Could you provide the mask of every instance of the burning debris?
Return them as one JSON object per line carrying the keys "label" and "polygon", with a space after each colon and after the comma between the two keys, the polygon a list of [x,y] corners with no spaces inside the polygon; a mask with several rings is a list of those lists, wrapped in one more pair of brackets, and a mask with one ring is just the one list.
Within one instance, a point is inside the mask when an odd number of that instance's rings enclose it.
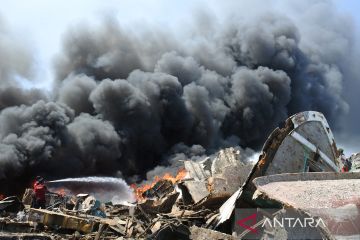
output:
{"label": "burning debris", "polygon": [[[259,236],[280,238],[278,236],[298,237],[300,233],[296,230],[282,227],[266,226],[274,219],[288,217],[296,214],[307,217],[324,217],[324,225],[315,228],[303,234],[325,238],[336,236],[352,236],[358,234],[354,229],[337,231],[333,229],[334,223],[330,221],[331,213],[318,210],[319,205],[341,208],[349,206],[359,208],[358,185],[348,182],[360,179],[357,173],[339,173],[342,166],[341,157],[327,122],[321,113],[309,111],[297,114],[287,120],[284,127],[275,129],[264,145],[262,153],[256,163],[247,162],[236,148],[224,148],[211,157],[205,157],[196,161],[188,160],[183,161],[183,166],[174,177],[168,173],[154,179],[151,183],[131,186],[135,196],[134,202],[103,202],[88,193],[75,194],[64,191],[46,194],[46,209],[31,208],[33,199],[33,189],[26,189],[22,203],[14,197],[0,200],[2,215],[0,224],[6,237],[16,233],[19,239],[25,234],[28,239],[38,239],[38,233],[43,233],[44,239],[124,239],[130,238],[143,239],[239,239],[253,234],[252,229],[259,229]],[[250,206],[254,208],[274,206],[281,206],[277,211],[269,212],[262,210],[263,219],[247,229],[241,229],[235,224],[237,216],[236,210],[248,208]],[[91,186],[97,186],[93,177],[91,180],[64,180],[49,182],[49,186],[54,184],[58,187],[63,183],[79,184],[92,182]],[[341,188],[343,181],[348,181],[345,188]],[[336,192],[341,189],[341,196],[336,197]],[[327,189],[328,184],[332,189],[331,195]],[[98,179],[100,185],[107,181]],[[355,214],[352,223],[359,217]],[[261,230],[260,226],[265,226],[266,230]],[[297,190],[291,190],[294,185]]]}
{"label": "burning debris", "polygon": [[168,173],[164,174],[162,177],[156,176],[152,182],[152,183],[141,185],[143,186],[138,186],[135,184],[130,185],[133,189],[137,200],[141,200],[147,198],[152,198],[156,197],[158,198],[165,194],[174,190],[174,184],[178,183],[181,180],[185,177],[187,173],[185,169],[181,169],[175,177]]}

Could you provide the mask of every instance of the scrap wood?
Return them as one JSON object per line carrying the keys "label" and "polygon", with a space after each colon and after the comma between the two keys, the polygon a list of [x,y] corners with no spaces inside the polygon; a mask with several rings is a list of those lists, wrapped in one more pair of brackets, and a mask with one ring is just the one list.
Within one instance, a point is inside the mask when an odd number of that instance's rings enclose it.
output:
{"label": "scrap wood", "polygon": [[[133,215],[130,220],[130,218],[127,218],[125,229],[125,234],[126,236],[129,228],[129,225],[130,227],[133,221],[133,217],[134,219]],[[130,222],[131,220],[131,224]]]}
{"label": "scrap wood", "polygon": [[151,220],[149,216],[147,214],[143,209],[141,205],[137,205],[137,207],[143,215],[148,222],[151,222]]}
{"label": "scrap wood", "polygon": [[151,223],[151,225],[150,223],[146,229],[144,229],[143,233],[142,233],[137,237],[142,237],[150,230],[152,232],[158,228],[156,227],[153,229],[154,226],[158,224],[160,224],[161,227],[161,223],[157,221],[155,221]]}
{"label": "scrap wood", "polygon": [[106,206],[106,212],[109,213],[110,216],[118,215],[122,215],[125,216],[129,215],[129,212],[130,206],[120,205],[113,205],[110,207],[111,206]]}
{"label": "scrap wood", "polygon": [[124,236],[126,235],[126,229],[120,225],[109,225],[108,227],[112,230],[121,235]]}
{"label": "scrap wood", "polygon": [[160,214],[163,216],[178,218],[184,218],[199,217],[203,218],[203,217],[207,216],[207,215],[212,213],[212,211],[208,209],[201,209],[196,211],[192,210],[182,210],[175,208],[172,209],[174,210],[170,213],[166,214]]}
{"label": "scrap wood", "polygon": [[117,221],[117,224],[126,225],[128,221],[128,219],[124,220],[121,219],[117,217],[113,219]]}
{"label": "scrap wood", "polygon": [[205,226],[205,228],[209,228],[214,225],[214,222],[217,221],[218,217],[219,218],[220,213],[215,213],[217,214],[213,214],[210,218],[207,219]]}
{"label": "scrap wood", "polygon": [[161,228],[162,224],[158,221],[157,221],[152,225],[151,230],[151,232],[154,233],[156,232]]}
{"label": "scrap wood", "polygon": [[118,218],[110,219],[106,219],[101,222],[104,223],[108,225],[108,228],[123,236],[126,235],[126,226],[125,228],[122,224],[124,221],[120,219],[117,217]]}
{"label": "scrap wood", "polygon": [[164,224],[158,231],[148,237],[151,239],[183,239],[186,237],[187,239],[190,234],[189,228],[185,225],[181,223],[177,222],[171,222]]}
{"label": "scrap wood", "polygon": [[142,225],[142,224],[137,223],[135,226],[135,230],[139,233],[143,233],[145,230],[143,226]]}
{"label": "scrap wood", "polygon": [[0,239],[9,240],[23,240],[27,239],[46,240],[55,240],[52,235],[41,233],[4,233],[0,232]]}
{"label": "scrap wood", "polygon": [[88,233],[92,232],[99,223],[99,221],[92,219],[86,218],[82,218],[61,213],[51,211],[42,209],[35,209],[31,208],[29,212],[29,220],[36,222],[41,223],[52,228],[56,228],[60,227],[64,229],[76,230],[81,232]]}
{"label": "scrap wood", "polygon": [[148,215],[155,215],[159,213],[170,213],[180,193],[176,192],[173,192],[167,196],[162,199],[158,200],[149,199],[137,205],[138,209],[144,214],[149,221],[147,222],[151,222],[150,216]]}
{"label": "scrap wood", "polygon": [[126,236],[128,237],[132,237],[133,233],[134,227],[135,226],[131,225],[128,230]]}
{"label": "scrap wood", "polygon": [[109,225],[105,224],[101,223],[99,227],[98,232],[97,232],[95,237],[94,240],[99,240],[101,236],[101,235],[103,232],[108,226]]}
{"label": "scrap wood", "polygon": [[142,233],[147,229],[148,225],[142,222],[141,220],[137,219],[135,217],[129,221],[129,225],[127,227],[125,231],[125,235],[128,237],[130,237],[134,235],[138,235]]}

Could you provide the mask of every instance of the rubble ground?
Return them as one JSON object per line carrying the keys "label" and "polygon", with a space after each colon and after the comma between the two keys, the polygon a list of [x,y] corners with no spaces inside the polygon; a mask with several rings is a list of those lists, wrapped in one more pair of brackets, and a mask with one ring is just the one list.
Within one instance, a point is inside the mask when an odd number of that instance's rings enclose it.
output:
{"label": "rubble ground", "polygon": [[169,176],[159,179],[149,187],[143,188],[139,187],[134,190],[138,199],[136,203],[119,204],[105,203],[99,203],[94,197],[87,194],[80,194],[73,196],[52,193],[47,194],[47,209],[39,209],[31,208],[32,194],[32,189],[26,189],[22,202],[16,198],[12,198],[10,206],[6,200],[0,202],[0,206],[8,207],[7,211],[4,211],[0,222],[1,229],[6,233],[1,239],[48,239],[140,239],[203,239],[209,234],[216,238],[233,239],[230,235],[209,229],[205,235],[202,231],[217,217],[220,207],[241,185],[245,180],[253,165],[241,161],[239,151],[233,148],[228,148],[220,151],[208,170],[200,162],[186,161],[185,166],[186,174],[180,173],[181,177],[173,177]]}

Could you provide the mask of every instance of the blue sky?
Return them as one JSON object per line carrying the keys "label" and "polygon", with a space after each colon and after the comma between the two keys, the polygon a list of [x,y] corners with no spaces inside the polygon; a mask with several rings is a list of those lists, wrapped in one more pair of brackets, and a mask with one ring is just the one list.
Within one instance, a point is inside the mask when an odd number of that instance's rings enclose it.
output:
{"label": "blue sky", "polygon": [[339,10],[346,12],[353,16],[358,26],[359,26],[360,20],[359,9],[360,11],[360,1],[356,0],[335,0],[334,3],[338,6]]}

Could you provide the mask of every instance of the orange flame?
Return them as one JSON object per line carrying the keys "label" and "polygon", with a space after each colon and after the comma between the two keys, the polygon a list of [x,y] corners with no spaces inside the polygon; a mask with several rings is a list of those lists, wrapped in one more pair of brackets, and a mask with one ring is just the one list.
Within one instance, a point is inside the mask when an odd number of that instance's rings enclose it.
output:
{"label": "orange flame", "polygon": [[64,188],[60,188],[55,191],[53,191],[62,197],[64,197],[66,194],[66,190]]}
{"label": "orange flame", "polygon": [[186,175],[187,173],[185,169],[183,168],[181,169],[180,169],[175,177],[174,177],[169,173],[165,173],[162,177],[156,176],[154,177],[153,181],[149,184],[145,184],[141,186],[137,186],[136,184],[133,184],[129,187],[133,188],[134,193],[137,200],[142,200],[144,199],[142,195],[144,192],[152,188],[155,184],[161,180],[168,180],[172,182],[174,184],[178,182],[183,179]]}

